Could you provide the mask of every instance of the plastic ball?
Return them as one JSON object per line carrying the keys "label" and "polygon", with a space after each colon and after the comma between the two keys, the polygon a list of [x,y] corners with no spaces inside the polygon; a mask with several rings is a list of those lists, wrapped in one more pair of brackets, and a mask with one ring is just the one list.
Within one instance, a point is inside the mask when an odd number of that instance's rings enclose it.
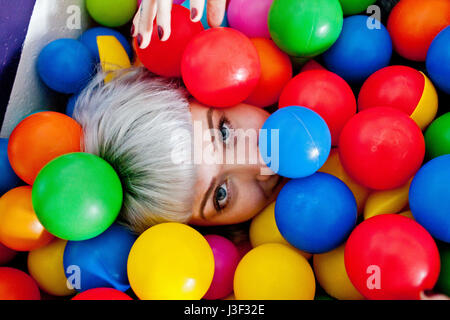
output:
{"label": "plastic ball", "polygon": [[29,275],[22,271],[17,269],[6,267],[0,267],[0,300],[40,300],[40,292],[38,287],[36,283]]}
{"label": "plastic ball", "polygon": [[360,112],[348,121],[341,133],[339,144],[340,159],[345,169],[352,178],[359,183],[371,189],[382,190],[397,188],[405,184],[417,171],[420,167],[424,158],[425,150],[424,138],[420,129],[414,121],[403,112],[392,108],[382,107],[377,107]]}
{"label": "plastic ball", "polygon": [[233,292],[233,284],[234,274],[241,257],[235,245],[229,240],[223,237],[216,235],[206,235],[205,238],[208,242],[213,252],[215,269],[212,283],[203,298],[208,300],[224,298]]}
{"label": "plastic ball", "polygon": [[[203,13],[202,17],[200,21],[203,26],[205,30],[210,28],[208,22],[207,5],[207,1],[205,1],[204,6]],[[172,3],[175,4],[180,4],[184,7],[188,9],[190,9],[190,0],[185,0],[187,1],[181,0],[176,0]],[[222,22],[220,26],[221,27],[229,27],[227,10],[226,11]]]}
{"label": "plastic ball", "polygon": [[136,11],[137,7],[137,0],[86,0],[86,7],[88,12],[93,19],[100,24],[104,26],[111,27],[118,27],[123,25],[130,21],[133,17]]}
{"label": "plastic ball", "polygon": [[258,84],[261,72],[261,67],[257,50],[250,40],[239,31],[229,28],[213,28],[204,31],[194,36],[187,46],[183,54],[181,65],[181,69],[183,80],[188,90],[196,99],[205,104],[216,107],[229,107],[237,104],[248,98]]}
{"label": "plastic ball", "polygon": [[7,247],[1,243],[0,244],[0,266],[3,265],[4,265],[10,262],[16,257],[17,253],[17,252]]}
{"label": "plastic ball", "polygon": [[403,111],[413,119],[423,131],[435,117],[438,109],[438,95],[431,81],[421,72],[406,66],[389,66],[378,71],[371,75],[364,83],[360,91],[358,98],[358,107],[360,111],[375,107],[391,107]]}
{"label": "plastic ball", "polygon": [[4,194],[0,199],[0,242],[12,249],[18,251],[30,251],[45,246],[55,237],[47,232],[39,221],[32,207],[32,188],[29,186],[22,186],[11,190]]}
{"label": "plastic ball", "polygon": [[358,15],[348,17],[344,19],[343,28],[338,40],[328,51],[324,53],[323,58],[327,69],[337,74],[349,82],[354,83],[358,83],[362,82],[373,73],[378,70],[389,65],[392,53],[392,43],[387,29],[380,23],[380,28],[372,28],[368,26],[367,22],[369,18],[366,16]]}
{"label": "plastic ball", "polygon": [[291,245],[301,250],[312,253],[323,253],[334,249],[344,242],[356,224],[357,214],[357,208],[355,199],[350,189],[340,179],[328,174],[319,172],[307,178],[290,180],[282,189],[277,198],[275,209],[275,219],[281,234]]}
{"label": "plastic ball", "polygon": [[328,157],[331,147],[331,136],[327,125],[323,119],[315,112],[305,107],[289,106],[278,110],[270,116],[263,125],[259,135],[259,148],[261,156],[264,161],[272,171],[282,176],[290,178],[299,178],[308,176],[313,174],[324,164]]}
{"label": "plastic ball", "polygon": [[323,166],[318,171],[330,174],[338,178],[345,183],[352,192],[355,198],[357,204],[358,212],[359,214],[364,209],[370,190],[363,186],[358,183],[351,178],[343,167],[339,157],[339,152],[337,148],[333,148],[330,153],[329,157]]}
{"label": "plastic ball", "polygon": [[37,61],[37,69],[40,77],[45,84],[52,89],[58,92],[69,94],[80,91],[88,82],[93,74],[95,69],[95,58],[88,48],[82,43],[73,39],[58,39],[51,42],[42,49]]}
{"label": "plastic ball", "polygon": [[27,117],[18,124],[11,134],[8,146],[8,156],[12,167],[17,175],[28,184],[32,185],[39,171],[51,160],[61,155],[73,152],[79,152],[82,136],[82,128],[76,121],[66,115],[55,112],[40,112]]}
{"label": "plastic ball", "polygon": [[344,257],[345,243],[337,248],[329,252],[320,254],[315,254],[313,257],[313,267],[316,278],[321,287],[331,296],[340,300],[362,300],[364,298],[354,286],[349,278],[345,266]]}
{"label": "plastic ball", "polygon": [[[450,2],[447,0],[429,0],[425,1],[409,0],[401,0],[393,9],[390,14],[387,27],[392,38],[395,51],[404,58],[416,61],[425,61],[429,47],[432,41],[438,33],[450,24]],[[440,67],[444,67],[441,62]]]}
{"label": "plastic ball", "polygon": [[297,251],[282,244],[276,243],[269,243],[258,246],[246,254],[240,262],[236,270],[234,280],[234,293],[237,300],[313,300],[315,293],[315,280],[313,271],[307,260]]}
{"label": "plastic ball", "polygon": [[212,282],[215,268],[213,252],[207,241],[199,232],[184,224],[176,223],[162,223],[148,229],[140,235],[131,249],[128,259],[128,276],[131,287],[137,296],[142,300],[192,300],[201,299],[208,290]]}
{"label": "plastic ball", "polygon": [[409,205],[415,219],[419,223],[434,237],[445,242],[450,243],[450,220],[448,214],[450,207],[450,191],[447,187],[450,176],[450,155],[443,155],[428,162],[420,169],[414,177],[409,192]]}
{"label": "plastic ball", "polygon": [[279,108],[294,105],[306,107],[318,113],[324,119],[327,124],[331,134],[332,145],[337,145],[341,131],[346,123],[352,116],[356,114],[356,100],[352,90],[348,84],[339,76],[331,72],[324,70],[313,70],[315,71],[303,72],[292,78],[284,88],[279,99]]}
{"label": "plastic ball", "polygon": [[438,249],[433,239],[427,231],[412,219],[393,214],[386,214],[373,217],[364,221],[356,227],[348,239],[345,249],[345,264],[348,275],[353,284],[366,298],[374,300],[402,300],[419,299],[421,291],[432,289],[438,279],[440,266]]}
{"label": "plastic ball", "polygon": [[49,294],[55,296],[65,296],[72,295],[76,291],[72,288],[68,287],[67,280],[64,270],[63,261],[63,257],[64,251],[67,241],[59,239],[56,239],[44,247],[31,251],[28,255],[28,259],[27,264],[29,273],[38,284],[40,288]]}
{"label": "plastic ball", "polygon": [[83,291],[95,288],[106,287],[111,287],[121,291],[127,291],[130,287],[127,276],[127,261],[130,250],[137,237],[124,227],[114,223],[111,227],[97,237],[88,240],[80,241],[69,241],[66,246],[63,259],[64,267],[67,278],[70,278],[74,273],[70,266],[77,266],[81,275],[79,284],[78,291]]}
{"label": "plastic ball", "polygon": [[121,208],[123,194],[120,179],[112,167],[106,161],[95,155],[86,153],[72,153],[55,158],[41,170],[35,181],[32,194],[33,206],[40,221],[48,231],[62,239],[78,241],[89,239],[99,235],[107,229],[116,219]]}
{"label": "plastic ball", "polygon": [[112,80],[116,75],[113,73],[109,73],[117,70],[126,69],[131,67],[131,63],[127,53],[122,45],[116,37],[112,36],[98,36],[97,38],[99,57],[101,65],[102,70],[106,75],[103,81],[106,83]]}
{"label": "plastic ball", "polygon": [[287,242],[280,233],[275,220],[275,202],[271,203],[273,204],[268,205],[265,209],[252,219],[249,230],[249,236],[251,244],[253,248],[267,243],[278,243],[283,244],[296,250],[301,254],[307,259],[311,258],[311,254],[297,249]]}
{"label": "plastic ball", "polygon": [[273,40],[283,51],[292,56],[297,57],[313,57],[322,53],[332,46],[338,38],[342,29],[343,21],[343,15],[341,6],[338,0],[274,0],[270,9],[268,19],[268,23],[270,34]]}
{"label": "plastic ball", "polygon": [[450,154],[450,111],[441,116],[431,123],[431,124],[427,129],[425,133],[425,139],[426,151],[428,158],[432,159],[445,154]]}
{"label": "plastic ball", "polygon": [[124,293],[118,290],[111,288],[93,288],[80,293],[71,299],[74,300],[133,300],[131,297]]}
{"label": "plastic ball", "polygon": [[178,5],[173,5],[171,15],[171,34],[169,39],[165,41],[160,41],[157,32],[156,20],[154,23],[152,37],[148,48],[142,49],[135,45],[138,58],[147,69],[157,74],[168,77],[181,77],[181,63],[183,52],[188,44],[194,36],[204,30],[203,25],[199,22],[194,23],[190,19],[190,10]]}
{"label": "plastic ball", "polygon": [[250,39],[255,46],[258,53],[261,65],[261,75],[258,84],[251,94],[245,101],[247,103],[255,106],[264,107],[271,106],[277,102],[283,89],[292,77],[292,65],[288,56],[278,48],[272,40],[261,38]]}
{"label": "plastic ball", "polygon": [[313,59],[311,59],[303,65],[299,73],[308,71],[317,70],[326,70],[326,68],[324,67],[319,63],[315,60]]}
{"label": "plastic ball", "polygon": [[131,46],[127,39],[123,34],[116,30],[110,28],[100,27],[95,27],[87,30],[80,36],[78,40],[84,44],[91,52],[95,58],[97,63],[101,62],[100,61],[98,42],[97,43],[98,36],[114,36],[120,43],[126,51],[131,61],[133,58],[133,51]]}
{"label": "plastic ball", "polygon": [[0,170],[1,174],[0,179],[0,196],[6,192],[18,186],[21,180],[19,178],[15,173],[12,168],[9,161],[7,152],[8,142],[9,140],[4,138],[0,138]]}
{"label": "plastic ball", "polygon": [[249,37],[260,37],[270,39],[270,35],[267,23],[269,10],[273,0],[231,0],[228,6],[228,20],[230,27],[231,27],[240,31]]}
{"label": "plastic ball", "polygon": [[377,0],[339,0],[341,4],[344,15],[352,15],[360,13],[366,10],[369,6],[373,5],[376,1]]}
{"label": "plastic ball", "polygon": [[76,102],[78,98],[79,94],[74,94],[69,98],[66,106],[66,110],[65,112],[67,116],[72,117],[74,112]]}
{"label": "plastic ball", "polygon": [[439,291],[439,292],[443,293],[447,295],[450,295],[450,246],[446,245],[441,245],[439,248],[440,257],[441,269],[438,281],[436,286]]}
{"label": "plastic ball", "polygon": [[441,90],[450,95],[450,27],[447,27],[442,31],[438,34],[431,44],[429,48],[426,60],[426,66],[428,73],[433,81]]}

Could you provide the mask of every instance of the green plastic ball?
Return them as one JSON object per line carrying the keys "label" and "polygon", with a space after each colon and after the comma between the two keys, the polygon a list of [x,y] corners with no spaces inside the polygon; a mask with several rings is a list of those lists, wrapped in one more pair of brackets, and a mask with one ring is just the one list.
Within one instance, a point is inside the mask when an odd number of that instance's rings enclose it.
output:
{"label": "green plastic ball", "polygon": [[342,6],[343,11],[344,15],[352,15],[360,13],[366,10],[369,6],[374,4],[377,0],[339,0]]}
{"label": "green plastic ball", "polygon": [[427,156],[430,159],[432,159],[445,154],[450,154],[450,111],[438,118],[432,122],[428,128],[425,133],[425,140]]}
{"label": "green plastic ball", "polygon": [[443,245],[439,248],[441,264],[441,269],[438,281],[436,287],[439,292],[444,294],[448,296],[450,296],[450,245]]}
{"label": "green plastic ball", "polygon": [[87,10],[92,18],[98,23],[104,26],[111,27],[118,27],[123,25],[130,21],[133,17],[136,11],[137,7],[137,0],[86,0],[86,6]]}
{"label": "green plastic ball", "polygon": [[332,46],[338,38],[341,32],[343,24],[343,13],[339,0],[274,0],[269,11],[268,22],[269,30],[272,38],[279,48],[288,54],[295,57],[307,57],[311,58],[322,53]]}
{"label": "green plastic ball", "polygon": [[47,231],[62,239],[77,241],[89,239],[97,236],[103,232],[116,220],[122,205],[123,193],[120,179],[114,170],[106,161],[95,155],[86,153],[71,153],[59,157],[51,161],[40,171],[33,185],[32,194],[33,207],[39,220]]}

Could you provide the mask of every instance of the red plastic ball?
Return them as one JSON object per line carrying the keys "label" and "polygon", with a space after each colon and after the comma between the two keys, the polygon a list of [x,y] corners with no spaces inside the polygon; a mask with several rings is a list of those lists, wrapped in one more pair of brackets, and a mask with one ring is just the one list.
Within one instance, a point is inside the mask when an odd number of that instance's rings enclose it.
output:
{"label": "red plastic ball", "polygon": [[405,58],[416,61],[425,61],[429,46],[438,33],[450,24],[450,1],[446,0],[402,0],[393,9],[389,17],[387,27],[392,39],[394,48],[396,52]]}
{"label": "red plastic ball", "polygon": [[134,300],[126,294],[116,289],[112,288],[93,288],[95,289],[91,289],[81,292],[71,299],[73,300]]}
{"label": "red plastic ball", "polygon": [[38,286],[34,280],[30,276],[24,272],[17,269],[6,267],[0,267],[0,300],[40,300],[40,292]]}
{"label": "red plastic ball", "polygon": [[346,243],[344,256],[346,271],[351,281],[358,291],[368,299],[379,300],[406,300],[419,299],[422,291],[432,289],[437,281],[440,270],[440,259],[438,250],[435,242],[429,233],[419,224],[410,218],[394,214],[386,214],[373,217],[363,222],[354,229]]}
{"label": "red plastic ball", "polygon": [[181,61],[184,50],[191,39],[197,34],[204,30],[201,22],[194,23],[190,19],[190,11],[186,8],[179,5],[173,5],[171,16],[171,33],[169,39],[163,42],[159,39],[156,21],[154,23],[150,45],[144,49],[140,49],[135,41],[136,54],[138,58],[145,67],[152,72],[162,76],[171,77],[181,77]]}
{"label": "red plastic ball", "polygon": [[341,133],[339,144],[339,151],[340,159],[344,168],[353,179],[366,187],[377,190],[385,190],[402,186],[413,176],[420,167],[424,158],[425,146],[423,134],[415,122],[403,112],[395,109],[384,107],[377,107],[360,112],[348,121]]}
{"label": "red plastic ball", "polygon": [[342,78],[333,73],[323,69],[324,70],[313,70],[300,73],[290,81],[283,90],[279,102],[280,108],[293,105],[306,107],[318,113],[325,121],[329,127],[332,139],[332,145],[337,146],[340,134],[344,126],[351,117],[355,115],[356,111],[356,100],[351,88]]}
{"label": "red plastic ball", "polygon": [[7,247],[1,243],[0,244],[0,265],[4,265],[10,262],[16,256],[17,252]]}
{"label": "red plastic ball", "polygon": [[326,68],[324,67],[319,63],[313,59],[311,59],[305,64],[303,66],[300,70],[300,73],[303,72],[314,70],[326,70]]}
{"label": "red plastic ball", "polygon": [[216,107],[229,107],[240,103],[248,98],[258,83],[260,77],[261,69],[258,53],[251,41],[242,32],[229,28],[211,28],[196,35],[187,46],[182,58],[181,69],[184,82],[189,92],[203,104]]}

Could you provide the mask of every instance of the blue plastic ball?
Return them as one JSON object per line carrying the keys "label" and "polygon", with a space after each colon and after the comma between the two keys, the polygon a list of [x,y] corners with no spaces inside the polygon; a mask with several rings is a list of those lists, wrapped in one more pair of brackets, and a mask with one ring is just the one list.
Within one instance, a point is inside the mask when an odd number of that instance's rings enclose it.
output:
{"label": "blue plastic ball", "polygon": [[65,112],[69,117],[73,117],[74,107],[75,109],[75,104],[79,95],[80,94],[74,94],[69,98],[66,106],[66,110]]}
{"label": "blue plastic ball", "polygon": [[433,159],[424,165],[416,174],[411,184],[409,192],[409,205],[415,220],[420,224],[434,237],[445,242],[450,243],[450,190],[449,186],[450,176],[450,155],[444,155]]}
{"label": "blue plastic ball", "polygon": [[97,42],[97,36],[115,36],[120,43],[126,51],[131,61],[133,58],[133,51],[131,46],[127,39],[118,31],[110,28],[100,27],[94,27],[86,31],[79,37],[79,41],[86,45],[89,49],[95,58],[97,63],[99,63],[100,59],[98,47]]}
{"label": "blue plastic ball", "polygon": [[430,46],[427,54],[426,65],[427,70],[430,77],[437,87],[444,91],[445,93],[450,94],[450,26],[440,32],[433,41]]}
{"label": "blue plastic ball", "polygon": [[323,57],[326,67],[331,71],[339,75],[347,81],[353,83],[360,83],[367,79],[369,76],[378,70],[388,66],[392,55],[392,42],[389,34],[385,26],[380,23],[380,28],[369,28],[368,23],[368,19],[373,19],[366,16],[356,15],[344,19],[343,29],[337,41],[329,50],[324,53]]}
{"label": "blue plastic ball", "polygon": [[12,168],[9,161],[7,152],[8,140],[4,138],[0,138],[0,196],[12,189],[18,186],[22,182],[19,178],[15,173]]}
{"label": "blue plastic ball", "polygon": [[277,198],[275,208],[275,218],[277,227],[284,238],[292,245],[301,250],[312,253],[324,253],[332,250],[344,242],[355,226],[357,218],[357,208],[356,201],[352,192],[341,180],[329,174],[319,172],[306,178],[291,180],[284,186]]}
{"label": "blue plastic ball", "polygon": [[47,86],[56,91],[67,94],[79,91],[87,84],[94,72],[95,66],[95,61],[94,57],[90,51],[85,45],[78,41],[73,39],[59,39],[50,43],[43,48],[38,58],[37,65],[38,72],[42,80]]}
{"label": "blue plastic ball", "polygon": [[122,291],[127,291],[130,287],[127,275],[127,264],[128,256],[132,246],[137,237],[131,233],[124,227],[114,223],[110,228],[100,235],[92,239],[81,241],[68,241],[64,252],[63,261],[65,273],[70,283],[76,283],[76,281],[70,281],[71,278],[76,276],[77,267],[81,275],[80,279],[80,288],[75,288],[82,291],[94,288],[109,287]]}
{"label": "blue plastic ball", "polygon": [[[205,30],[210,28],[210,27],[207,20],[207,1],[205,1],[205,4],[202,17],[201,20],[200,20]],[[227,15],[226,11],[225,14],[225,15],[221,25],[219,26],[222,27],[229,27]],[[188,9],[190,9],[190,0],[187,0],[182,3],[182,6]]]}
{"label": "blue plastic ball", "polygon": [[259,135],[259,148],[262,159],[272,171],[282,176],[290,178],[301,178],[314,174],[326,161],[330,152],[331,146],[331,137],[330,132],[326,123],[317,113],[305,107],[294,106],[290,106],[279,109],[268,118],[263,125]]}

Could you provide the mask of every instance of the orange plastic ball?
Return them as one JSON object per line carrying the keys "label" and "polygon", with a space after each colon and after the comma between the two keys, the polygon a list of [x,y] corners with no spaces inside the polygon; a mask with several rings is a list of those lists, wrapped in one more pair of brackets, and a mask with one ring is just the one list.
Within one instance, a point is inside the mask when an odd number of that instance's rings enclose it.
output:
{"label": "orange plastic ball", "polygon": [[394,8],[390,14],[387,27],[392,39],[395,51],[403,57],[415,61],[425,61],[429,46],[438,33],[450,24],[450,0],[401,0]]}
{"label": "orange plastic ball", "polygon": [[11,190],[4,194],[0,199],[0,241],[6,246],[17,251],[30,251],[45,246],[55,237],[47,232],[39,221],[32,207],[32,188],[29,186],[22,186]]}
{"label": "orange plastic ball", "polygon": [[245,102],[252,105],[262,107],[266,107],[276,103],[278,100],[281,92],[287,83],[292,77],[292,65],[288,55],[283,52],[277,47],[273,41],[265,38],[254,38],[250,39],[255,46],[260,59],[261,69],[261,75],[258,84],[252,93]]}
{"label": "orange plastic ball", "polygon": [[76,121],[64,114],[50,111],[45,111],[34,114],[27,117],[17,125],[10,137],[8,145],[8,156],[12,167],[15,172],[22,180],[31,185],[34,181],[38,173],[48,162],[61,155],[73,152],[77,152],[81,151],[81,146],[82,128]]}

